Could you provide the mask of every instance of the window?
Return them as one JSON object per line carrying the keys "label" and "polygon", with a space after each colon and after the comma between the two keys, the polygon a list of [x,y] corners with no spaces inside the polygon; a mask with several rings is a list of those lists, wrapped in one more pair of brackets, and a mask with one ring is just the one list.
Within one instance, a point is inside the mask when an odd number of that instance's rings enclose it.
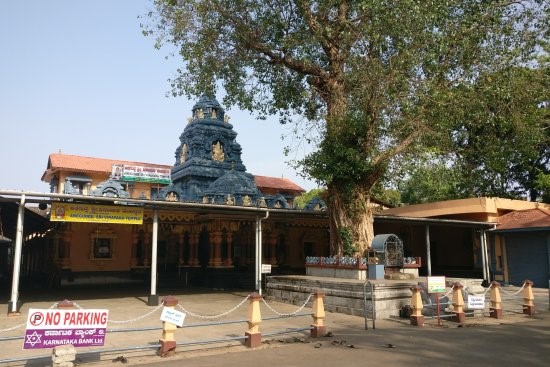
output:
{"label": "window", "polygon": [[90,233],[90,260],[107,260],[115,258],[116,233],[108,227],[103,225],[100,225],[94,230]]}
{"label": "window", "polygon": [[98,239],[94,239],[93,250],[93,257],[96,259],[108,259],[112,258],[112,242],[110,238],[96,238]]}

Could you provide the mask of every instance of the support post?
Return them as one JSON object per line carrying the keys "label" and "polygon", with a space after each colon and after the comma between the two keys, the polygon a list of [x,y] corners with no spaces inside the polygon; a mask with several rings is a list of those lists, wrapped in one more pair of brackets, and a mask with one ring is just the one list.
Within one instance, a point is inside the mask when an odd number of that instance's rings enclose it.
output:
{"label": "support post", "polygon": [[152,245],[151,258],[151,289],[150,294],[148,298],[148,306],[158,306],[159,302],[159,297],[158,297],[156,288],[157,284],[157,259],[158,237],[158,212],[156,208],[153,211]]}
{"label": "support post", "polygon": [[500,292],[500,287],[501,287],[500,283],[494,281],[491,283],[490,300],[490,317],[493,318],[498,319],[502,318],[502,312],[503,314],[502,306],[502,302]]}
{"label": "support post", "polygon": [[427,260],[426,264],[427,268],[427,275],[430,276],[432,275],[431,270],[431,253],[430,234],[430,229],[429,224],[425,226],[426,246],[426,256]]}
{"label": "support post", "polygon": [[412,292],[411,302],[411,306],[412,312],[411,311],[410,321],[411,325],[416,326],[423,326],[425,319],[422,314],[423,304],[421,296],[422,287],[418,286],[414,286],[410,288]]}
{"label": "support post", "polygon": [[25,202],[25,195],[23,194],[19,203],[17,219],[16,230],[15,248],[13,262],[12,288],[10,301],[8,304],[8,315],[12,315],[14,316],[19,315],[20,303],[19,298],[19,286],[20,270],[22,249],[23,233]]}
{"label": "support post", "polygon": [[[177,325],[163,320],[163,326],[162,337],[163,338],[159,339],[160,346],[157,352],[158,355],[162,357],[166,357],[175,355],[176,351],[176,347],[175,332],[177,328]],[[166,296],[162,301],[165,307],[169,309],[173,310],[178,303],[178,299],[172,296]]]}
{"label": "support post", "polygon": [[482,262],[483,285],[483,286],[487,286],[488,284],[487,267],[486,265],[488,261],[487,258],[486,244],[484,241],[484,232],[481,228],[480,233],[480,242]]}
{"label": "support post", "polygon": [[534,283],[533,282],[529,280],[525,280],[524,283],[524,295],[523,314],[531,316],[533,316],[535,313],[534,296],[533,292],[532,287]]}
{"label": "support post", "polygon": [[324,323],[325,316],[324,303],[324,299],[325,293],[318,290],[313,295],[314,298],[312,306],[312,314],[313,322],[311,326],[311,330],[310,335],[315,338],[323,336],[326,334],[326,327]]}
{"label": "support post", "polygon": [[247,321],[249,329],[244,335],[248,338],[245,340],[245,344],[247,347],[254,348],[261,346],[261,333],[259,329],[259,326],[262,320],[261,317],[260,304],[258,303],[262,300],[262,296],[256,293],[249,295],[248,317],[248,321]]}
{"label": "support post", "polygon": [[465,321],[464,304],[464,300],[462,294],[463,285],[456,281],[453,286],[452,302],[454,310],[453,312],[455,316],[454,321],[459,322],[457,323],[463,324]]}

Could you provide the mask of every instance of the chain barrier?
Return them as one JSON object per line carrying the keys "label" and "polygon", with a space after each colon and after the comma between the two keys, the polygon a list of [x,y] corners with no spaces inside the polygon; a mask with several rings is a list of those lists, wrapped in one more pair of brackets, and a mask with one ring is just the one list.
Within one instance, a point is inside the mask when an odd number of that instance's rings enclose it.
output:
{"label": "chain barrier", "polygon": [[182,306],[179,304],[175,307],[177,307],[187,314],[193,317],[195,317],[201,319],[214,319],[222,317],[227,315],[233,312],[241,306],[249,299],[250,295],[247,295],[240,303],[231,309],[227,311],[220,314],[214,315],[203,315],[197,314],[187,310]]}
{"label": "chain barrier", "polygon": [[26,325],[26,323],[22,323],[20,324],[19,324],[15,326],[8,328],[4,329],[0,329],[0,333],[5,332],[6,332],[17,329],[21,327]]}
{"label": "chain barrier", "polygon": [[526,284],[525,282],[520,289],[516,292],[512,293],[508,292],[501,288],[501,292],[509,296],[514,296],[520,293],[525,287],[525,283]]}
{"label": "chain barrier", "polygon": [[448,292],[443,295],[444,296],[439,297],[440,300],[447,297],[453,292],[453,288],[451,286],[451,288]]}
{"label": "chain barrier", "polygon": [[297,310],[293,312],[289,313],[281,313],[272,308],[265,300],[265,299],[262,298],[262,302],[266,305],[267,308],[277,315],[280,316],[284,317],[293,316],[299,313],[307,304],[310,300],[313,295],[313,293],[310,293],[308,297],[301,307]]}
{"label": "chain barrier", "polygon": [[156,308],[145,314],[132,319],[126,320],[119,320],[121,321],[113,320],[109,319],[108,322],[116,324],[122,324],[134,322],[147,317],[156,312],[162,307],[164,306],[164,302],[161,302]]}
{"label": "chain barrier", "polygon": [[[0,333],[15,330],[22,327],[26,325],[26,321],[25,323],[22,323],[9,328],[4,329],[0,329]],[[52,309],[58,306],[58,302],[57,302],[53,304],[48,308],[51,309]]]}
{"label": "chain barrier", "polygon": [[489,284],[491,285],[483,292],[483,296],[486,298],[487,297],[487,293],[493,288],[493,284]]}

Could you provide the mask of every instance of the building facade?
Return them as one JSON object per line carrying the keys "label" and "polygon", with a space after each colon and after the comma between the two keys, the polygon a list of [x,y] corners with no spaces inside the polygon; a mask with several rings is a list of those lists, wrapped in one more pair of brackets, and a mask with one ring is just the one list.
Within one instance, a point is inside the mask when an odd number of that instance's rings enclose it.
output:
{"label": "building facade", "polygon": [[[71,202],[80,204],[82,210],[93,211],[103,210],[93,198],[110,197],[141,200],[144,204],[143,221],[139,224],[93,223],[82,220],[75,221],[67,220],[53,221],[56,203],[52,203],[52,253],[51,264],[58,276],[56,280],[61,283],[76,282],[92,274],[117,274],[130,277],[147,277],[151,264],[154,216],[158,216],[157,267],[161,279],[184,274],[186,281],[202,285],[233,286],[249,284],[254,270],[257,219],[269,210],[269,216],[262,219],[262,263],[271,265],[274,272],[303,272],[305,255],[312,252],[328,256],[329,243],[326,216],[322,210],[294,210],[294,198],[305,191],[288,179],[252,175],[247,172],[241,158],[241,148],[236,140],[237,134],[225,116],[225,112],[214,98],[204,96],[193,106],[192,117],[180,135],[175,152],[174,166],[69,155],[60,153],[50,154],[42,180],[50,184],[51,192],[74,196]],[[159,209],[156,213],[152,208],[156,202]],[[177,206],[181,203],[195,206]]]}

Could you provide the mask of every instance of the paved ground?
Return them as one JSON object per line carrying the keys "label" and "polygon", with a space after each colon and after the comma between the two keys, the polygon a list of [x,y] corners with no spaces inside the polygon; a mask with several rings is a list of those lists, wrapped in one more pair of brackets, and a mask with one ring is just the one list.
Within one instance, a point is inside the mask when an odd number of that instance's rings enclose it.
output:
{"label": "paved ground", "polygon": [[[283,364],[287,366],[303,366],[337,364],[349,366],[406,365],[410,366],[441,365],[445,366],[472,365],[517,365],[528,366],[547,365],[550,358],[550,314],[548,310],[548,289],[538,289],[534,292],[538,312],[533,318],[521,314],[521,299],[505,307],[505,319],[499,320],[482,317],[469,318],[462,327],[450,321],[443,321],[439,327],[436,319],[427,320],[425,328],[412,327],[406,320],[377,320],[374,331],[370,322],[366,331],[363,318],[327,312],[326,325],[332,336],[310,339],[307,331],[284,333],[280,332],[298,328],[307,329],[312,321],[310,316],[296,317],[263,321],[260,327],[264,342],[260,348],[252,350],[242,346],[242,338],[247,328],[247,292],[163,289],[158,294],[176,296],[187,315],[185,324],[192,327],[178,329],[176,335],[179,344],[176,356],[162,359],[154,354],[161,334],[160,330],[108,333],[104,347],[78,348],[77,363],[91,367],[148,364],[180,365],[184,363],[199,366],[239,365],[244,366],[273,366]],[[141,289],[125,288],[65,290],[60,293],[35,291],[32,298],[22,295],[23,303],[20,316],[6,316],[7,299],[1,299],[0,330],[0,366],[51,366],[50,349],[22,350],[23,339],[6,340],[12,337],[22,337],[28,308],[48,308],[67,297],[83,308],[109,308],[109,329],[160,328],[160,308],[147,306],[147,293]],[[262,318],[276,317],[278,313],[294,313],[300,307],[266,300],[261,306]],[[211,319],[203,318],[208,315],[216,315],[229,312],[227,315]],[[147,349],[131,350],[122,348],[142,345]],[[210,321],[218,323],[209,327],[196,326]],[[215,343],[197,344],[202,341],[223,340]],[[299,314],[307,314],[311,311],[307,306]],[[514,292],[514,288],[507,288],[506,292]],[[241,320],[236,323],[226,323],[233,320]]]}

